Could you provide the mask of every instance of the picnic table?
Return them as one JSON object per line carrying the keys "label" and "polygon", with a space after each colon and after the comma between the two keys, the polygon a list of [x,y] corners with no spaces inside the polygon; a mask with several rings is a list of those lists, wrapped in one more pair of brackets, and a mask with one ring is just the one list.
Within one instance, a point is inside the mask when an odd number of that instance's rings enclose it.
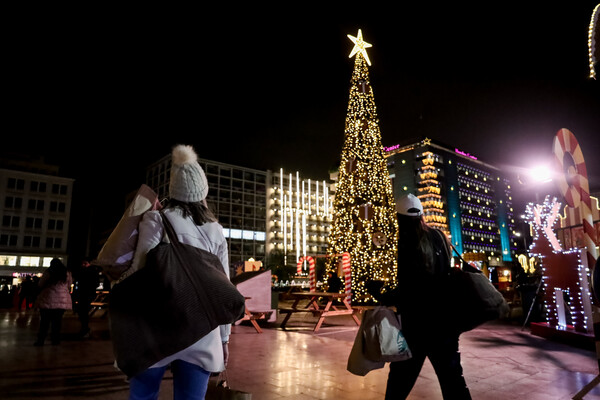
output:
{"label": "picnic table", "polygon": [[[284,331],[292,315],[296,313],[311,313],[316,316],[319,316],[314,328],[314,332],[318,332],[326,317],[345,315],[351,315],[357,325],[360,325],[360,319],[355,315],[355,311],[351,306],[347,299],[347,294],[343,293],[325,292],[310,292],[299,291],[295,292],[287,293],[287,297],[293,300],[291,307],[287,308],[279,308],[279,312],[286,315],[280,326]],[[308,299],[308,303],[304,305],[300,305],[300,301]],[[320,304],[318,300],[322,300],[325,305]]]}

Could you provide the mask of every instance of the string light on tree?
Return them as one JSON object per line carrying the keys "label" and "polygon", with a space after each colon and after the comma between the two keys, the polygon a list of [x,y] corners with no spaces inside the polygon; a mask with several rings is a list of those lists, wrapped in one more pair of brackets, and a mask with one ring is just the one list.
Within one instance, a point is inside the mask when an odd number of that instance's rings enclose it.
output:
{"label": "string light on tree", "polygon": [[[333,204],[333,221],[328,241],[328,254],[332,256],[345,253],[350,253],[352,299],[353,303],[370,303],[374,301],[364,288],[365,279],[376,279],[386,281],[392,286],[396,286],[397,266],[397,244],[398,230],[392,188],[382,145],[378,118],[367,66],[370,62],[366,50],[371,45],[363,40],[361,29],[356,36],[347,35],[354,44],[350,57],[355,56],[346,121],[345,134],[335,198]],[[338,268],[335,257],[329,257],[327,271],[334,271]]]}

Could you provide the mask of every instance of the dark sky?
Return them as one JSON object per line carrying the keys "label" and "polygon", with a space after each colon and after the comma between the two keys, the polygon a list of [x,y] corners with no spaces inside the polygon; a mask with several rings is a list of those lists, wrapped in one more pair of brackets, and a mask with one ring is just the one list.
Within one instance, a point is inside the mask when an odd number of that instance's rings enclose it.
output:
{"label": "dark sky", "polygon": [[526,2],[501,2],[434,6],[372,1],[360,3],[342,2],[332,11],[325,9],[324,2],[280,3],[269,8],[253,5],[186,9],[149,8],[130,10],[87,9],[65,14],[53,9],[51,19],[43,12],[26,12],[15,14],[5,36],[4,65],[4,98],[10,103],[4,110],[3,147],[43,154],[47,160],[64,165],[69,177],[91,182],[107,202],[121,202],[120,193],[109,194],[111,188],[136,189],[142,182],[134,172],[168,153],[173,143],[193,143],[200,157],[258,169],[300,171],[306,177],[325,179],[337,163],[341,152],[353,59],[347,58],[354,44],[346,37],[362,28],[363,38],[374,46],[367,50],[372,63],[369,69],[384,145],[389,146],[410,138],[426,136],[449,144],[507,170],[528,167],[552,158],[552,141],[559,128],[570,128],[582,146],[593,188],[600,191],[600,84],[589,78],[587,32],[595,2]]}

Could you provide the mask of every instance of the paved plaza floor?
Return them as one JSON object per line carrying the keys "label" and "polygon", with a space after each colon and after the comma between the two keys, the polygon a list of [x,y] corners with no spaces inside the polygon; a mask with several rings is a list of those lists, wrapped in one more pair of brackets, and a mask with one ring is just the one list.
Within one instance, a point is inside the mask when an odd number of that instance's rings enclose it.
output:
{"label": "paved plaza floor", "polygon": [[[290,399],[312,400],[316,399],[359,400],[383,399],[388,367],[370,372],[364,377],[352,375],[345,368],[357,327],[348,315],[328,319],[318,332],[312,332],[316,319],[309,313],[294,315],[285,331],[279,328],[280,316],[276,322],[261,322],[262,334],[247,322],[234,326],[230,346],[231,357],[228,372],[231,387],[253,393],[253,400]],[[86,399],[123,400],[128,398],[128,386],[123,374],[114,368],[107,316],[98,315],[92,318],[92,337],[79,341],[75,335],[79,327],[76,316],[69,311],[64,317],[63,340],[60,345],[33,346],[39,319],[38,311],[0,310],[0,399],[25,399],[68,400]],[[460,345],[465,377],[474,399],[497,400],[531,400],[570,399],[599,374],[596,352],[536,336],[515,321],[494,321],[462,335]],[[427,362],[409,399],[441,399],[441,392],[431,365]],[[160,399],[172,399],[172,381],[168,371],[162,386]],[[600,399],[600,385],[586,395],[584,399]]]}

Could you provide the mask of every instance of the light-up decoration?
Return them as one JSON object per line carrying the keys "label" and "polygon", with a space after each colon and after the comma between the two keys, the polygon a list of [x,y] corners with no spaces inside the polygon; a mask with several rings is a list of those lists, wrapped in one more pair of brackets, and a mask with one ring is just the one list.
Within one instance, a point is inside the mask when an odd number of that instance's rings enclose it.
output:
{"label": "light-up decoration", "polygon": [[597,63],[600,44],[598,38],[600,35],[598,27],[599,12],[600,4],[599,4],[593,9],[591,20],[589,25],[588,34],[588,50],[589,60],[590,74],[590,78],[596,79],[595,63]]}
{"label": "light-up decoration", "polygon": [[597,240],[593,220],[592,204],[590,194],[587,170],[581,147],[572,132],[563,128],[558,131],[555,137],[553,145],[553,149],[555,156],[555,163],[562,174],[557,174],[556,182],[569,207],[579,209],[584,232],[584,243],[587,249],[587,264],[593,267],[598,256],[596,249]]}
{"label": "light-up decoration", "polygon": [[[443,231],[446,235],[450,235],[447,222],[447,215],[441,193],[441,183],[438,179],[439,172],[439,168],[433,164],[441,158],[436,154],[430,151],[426,151],[421,154],[421,161],[422,165],[419,167],[417,183],[418,184],[417,195],[421,202],[423,207],[424,218],[428,225],[434,227]],[[426,138],[423,142],[424,145],[431,143],[431,140]]]}
{"label": "light-up decoration", "polygon": [[297,275],[305,274],[306,266],[307,261],[309,265],[309,288],[312,293],[316,290],[316,284],[315,263],[315,259],[310,256],[303,256],[298,259],[297,266]]}
{"label": "light-up decoration", "polygon": [[[373,303],[373,299],[364,286],[367,278],[388,282],[390,286],[395,287],[397,278],[397,245],[398,231],[393,192],[383,148],[373,91],[370,84],[365,47],[360,30],[357,38],[349,37],[356,45],[352,55],[356,54],[351,81],[349,99],[345,123],[344,142],[341,154],[338,180],[332,211],[333,219],[331,232],[328,238],[328,255],[326,271],[337,271],[337,264],[334,255],[348,253],[352,261],[351,270],[351,282],[352,302],[359,304]],[[384,243],[374,239],[374,235],[383,235],[386,239]]]}
{"label": "light-up decoration", "polygon": [[363,56],[369,66],[371,66],[371,63],[368,57],[367,53],[366,48],[372,47],[372,45],[364,41],[362,35],[361,29],[359,29],[356,37],[348,34],[348,38],[355,44],[349,56],[351,58],[358,53]]}
{"label": "light-up decoration", "polygon": [[472,155],[469,153],[467,153],[456,148],[455,147],[455,151],[456,153],[469,158],[476,160],[478,159],[477,157]]}
{"label": "light-up decoration", "polygon": [[[575,249],[563,250],[554,232],[553,227],[556,222],[560,205],[555,198],[547,196],[544,203],[540,205],[529,203],[526,208],[526,221],[531,224],[533,233],[533,241],[528,253],[539,258],[542,271],[543,295],[545,307],[547,311],[547,322],[549,326],[559,330],[573,329],[578,332],[587,333],[592,329],[591,295],[589,288],[589,270],[586,258],[582,256],[582,249]],[[569,318],[572,324],[568,325]]]}
{"label": "light-up decoration", "polygon": [[[279,176],[275,175],[272,180],[273,194],[267,198],[267,206],[270,214],[268,230],[270,234],[268,240],[268,252],[275,250],[281,251],[284,256],[284,262],[287,266],[289,256],[296,260],[301,257],[311,253],[324,253],[332,217],[330,213],[330,204],[333,200],[326,182],[301,179],[299,172],[286,174],[282,167],[279,172]],[[307,271],[301,272],[306,275]]]}

